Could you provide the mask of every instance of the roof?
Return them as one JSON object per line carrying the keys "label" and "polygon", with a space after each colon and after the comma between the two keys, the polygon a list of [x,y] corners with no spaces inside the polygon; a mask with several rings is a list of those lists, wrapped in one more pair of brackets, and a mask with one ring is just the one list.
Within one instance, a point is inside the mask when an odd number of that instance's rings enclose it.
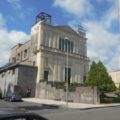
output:
{"label": "roof", "polygon": [[9,64],[6,66],[1,67],[0,69],[0,73],[5,71],[8,70],[18,67],[27,67],[38,68],[35,66],[28,65],[20,64],[16,64],[18,63],[14,64]]}
{"label": "roof", "polygon": [[17,46],[21,47],[23,44],[19,43],[17,44],[10,49],[12,49],[16,47]]}
{"label": "roof", "polygon": [[[64,30],[71,33],[76,35],[80,37],[81,37],[79,33],[77,33],[79,32],[73,29],[73,28],[68,25],[57,25],[55,26],[51,24],[47,24],[43,22],[40,23],[47,26],[57,29],[64,31],[62,30]],[[84,32],[82,28],[81,28],[78,30],[82,32],[80,33],[85,33],[85,30]]]}
{"label": "roof", "polygon": [[2,120],[7,118],[14,117],[22,117],[29,116],[29,117],[33,116],[37,118],[41,118],[41,120],[48,120],[34,113],[24,110],[12,108],[0,108],[0,119],[2,119]]}

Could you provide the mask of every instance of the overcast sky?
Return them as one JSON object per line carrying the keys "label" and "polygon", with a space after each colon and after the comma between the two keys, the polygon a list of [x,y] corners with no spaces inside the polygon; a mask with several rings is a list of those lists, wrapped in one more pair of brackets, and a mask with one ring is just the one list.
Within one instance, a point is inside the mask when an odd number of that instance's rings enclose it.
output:
{"label": "overcast sky", "polygon": [[29,39],[31,27],[35,22],[35,17],[38,13],[42,11],[46,12],[51,15],[52,15],[52,23],[56,25],[58,24],[62,25],[63,24],[67,24],[74,28],[78,28],[78,25],[82,25],[86,30],[88,39],[87,43],[88,51],[87,49],[88,56],[92,60],[102,60],[107,67],[109,71],[110,70],[120,69],[120,45],[119,24],[118,4],[118,0],[0,0],[0,66],[1,66],[8,62],[11,47],[18,43],[22,43]]}

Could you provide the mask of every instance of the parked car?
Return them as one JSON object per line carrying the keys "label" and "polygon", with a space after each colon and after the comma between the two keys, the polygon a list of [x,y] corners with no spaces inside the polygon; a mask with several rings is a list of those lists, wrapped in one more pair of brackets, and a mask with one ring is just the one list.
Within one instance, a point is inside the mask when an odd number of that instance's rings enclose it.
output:
{"label": "parked car", "polygon": [[0,120],[47,120],[47,119],[43,117],[38,115],[31,112],[25,111],[26,110],[13,109],[9,109],[11,108],[7,109],[9,108],[3,109],[4,108],[0,109]]}
{"label": "parked car", "polygon": [[14,93],[12,94],[6,95],[6,97],[4,99],[7,101],[13,102],[14,101],[22,101],[22,99],[21,95]]}

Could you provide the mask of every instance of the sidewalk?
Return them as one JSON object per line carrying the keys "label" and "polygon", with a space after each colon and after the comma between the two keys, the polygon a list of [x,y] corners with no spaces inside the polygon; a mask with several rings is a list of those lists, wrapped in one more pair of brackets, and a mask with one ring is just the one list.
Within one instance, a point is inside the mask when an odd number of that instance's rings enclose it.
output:
{"label": "sidewalk", "polygon": [[[119,102],[117,105],[117,103],[113,104],[98,104],[94,105],[96,104],[91,104],[77,103],[73,103],[69,102],[68,104],[68,108],[79,109],[85,109],[83,110],[88,109],[100,108],[107,107],[111,107],[120,106]],[[57,105],[57,106],[65,108],[66,106],[66,102],[62,101],[58,101],[45,99],[37,98],[24,98],[23,101],[36,103],[50,105]]]}

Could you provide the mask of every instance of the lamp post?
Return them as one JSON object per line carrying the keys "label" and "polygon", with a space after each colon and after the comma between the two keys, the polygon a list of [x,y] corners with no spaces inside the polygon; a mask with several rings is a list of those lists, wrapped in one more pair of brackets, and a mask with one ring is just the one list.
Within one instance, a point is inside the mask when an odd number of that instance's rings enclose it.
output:
{"label": "lamp post", "polygon": [[[66,49],[67,49],[66,52],[67,52],[67,54],[66,54],[66,65],[67,65],[67,68],[66,68],[66,107],[68,108],[68,44],[66,40]],[[67,39],[66,39],[67,40]]]}
{"label": "lamp post", "polygon": [[6,75],[7,75],[4,71],[4,78],[5,76],[4,81],[4,97],[6,97]]}

